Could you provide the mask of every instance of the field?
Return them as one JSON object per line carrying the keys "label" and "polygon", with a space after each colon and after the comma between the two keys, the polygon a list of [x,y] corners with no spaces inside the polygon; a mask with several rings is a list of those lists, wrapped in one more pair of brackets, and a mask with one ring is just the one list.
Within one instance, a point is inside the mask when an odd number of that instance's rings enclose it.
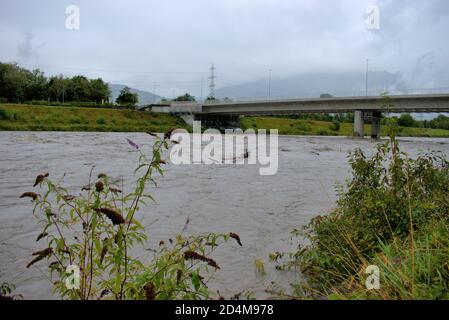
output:
{"label": "field", "polygon": [[[4,104],[0,104],[0,130],[9,131],[88,131],[111,132],[143,132],[147,131],[164,132],[173,127],[190,129],[190,127],[181,119],[172,115],[161,113],[140,112],[132,110],[126,110],[53,106]],[[271,117],[241,117],[242,129],[278,129],[281,135],[312,135],[335,136],[353,136],[353,125],[349,123],[341,123],[337,126],[331,122],[311,120],[305,120]],[[449,137],[449,130],[421,128],[413,128],[401,127],[398,135],[416,137]],[[370,135],[370,124],[365,124],[365,134]],[[386,128],[382,126],[381,131],[382,136],[386,134]]]}
{"label": "field", "polygon": [[115,132],[143,132],[147,131],[164,132],[173,127],[182,128],[189,128],[180,118],[167,114],[143,112],[128,110],[89,108],[26,105],[0,104],[0,130],[22,131],[92,131]]}
{"label": "field", "polygon": [[[340,123],[339,128],[338,128],[331,122],[311,120],[304,120],[283,118],[267,117],[246,117],[241,119],[242,127],[244,129],[252,128],[255,129],[279,129],[279,134],[286,135],[312,135],[335,136],[353,136],[353,124],[349,123]],[[421,128],[413,128],[401,127],[398,136],[421,137],[449,137],[449,130]],[[370,135],[371,128],[369,124],[366,124],[364,129],[365,131],[365,135]],[[383,125],[381,128],[381,135],[386,135],[386,129]]]}

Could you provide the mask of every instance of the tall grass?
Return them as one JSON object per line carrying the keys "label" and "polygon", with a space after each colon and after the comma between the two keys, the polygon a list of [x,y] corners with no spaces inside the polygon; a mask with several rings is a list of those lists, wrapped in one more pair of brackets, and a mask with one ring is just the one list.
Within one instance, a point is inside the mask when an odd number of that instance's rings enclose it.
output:
{"label": "tall grass", "polygon": [[[336,209],[325,216],[316,217],[303,229],[294,231],[295,240],[299,237],[298,251],[276,256],[272,259],[279,262],[278,268],[298,268],[306,275],[307,281],[294,286],[294,297],[321,297],[347,299],[449,299],[449,163],[443,154],[437,153],[422,154],[415,159],[400,151],[397,140],[392,136],[387,143],[379,144],[373,157],[368,157],[359,149],[350,154],[349,162],[352,168],[352,179],[348,180],[345,187],[339,187],[339,197]],[[364,286],[368,275],[364,273],[371,264],[380,269],[380,289],[373,289]],[[279,261],[279,257],[288,259]]]}

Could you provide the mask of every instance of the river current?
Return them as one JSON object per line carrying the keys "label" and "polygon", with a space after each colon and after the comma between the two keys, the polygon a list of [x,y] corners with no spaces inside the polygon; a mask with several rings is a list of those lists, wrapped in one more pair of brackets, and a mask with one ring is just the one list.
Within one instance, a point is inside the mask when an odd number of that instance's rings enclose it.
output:
{"label": "river current", "polygon": [[[268,253],[290,249],[290,231],[306,224],[314,216],[328,212],[335,206],[336,197],[335,186],[351,176],[347,159],[348,152],[360,146],[368,154],[373,151],[377,142],[367,139],[356,139],[340,137],[279,136],[279,162],[277,175],[261,176],[257,165],[179,165],[167,164],[164,176],[157,179],[159,187],[150,189],[157,202],[141,209],[139,216],[146,228],[149,240],[137,253],[144,259],[151,259],[151,250],[162,240],[166,241],[181,231],[189,217],[186,233],[195,234],[209,232],[234,232],[240,235],[243,247],[231,241],[213,254],[220,268],[210,286],[227,298],[245,290],[251,290],[260,298],[268,297],[265,288],[273,281],[285,286],[301,276],[295,272],[278,272],[268,261]],[[125,140],[129,138],[143,146],[148,151],[152,143],[152,137],[142,133],[84,133],[62,132],[0,132],[0,281],[16,284],[16,293],[22,294],[25,299],[47,299],[56,298],[51,293],[51,281],[42,262],[27,270],[26,265],[30,260],[31,253],[42,248],[42,243],[35,241],[40,231],[31,212],[32,208],[30,201],[18,198],[24,192],[30,190],[38,173],[49,172],[53,179],[62,180],[64,185],[74,192],[87,183],[90,169],[95,164],[95,173],[104,172],[114,178],[124,178],[126,189],[130,191],[136,177],[133,172],[137,164],[137,155]],[[403,138],[400,144],[402,150],[415,157],[418,153],[435,150],[449,154],[449,139]],[[254,260],[265,261],[266,276],[255,273]]]}

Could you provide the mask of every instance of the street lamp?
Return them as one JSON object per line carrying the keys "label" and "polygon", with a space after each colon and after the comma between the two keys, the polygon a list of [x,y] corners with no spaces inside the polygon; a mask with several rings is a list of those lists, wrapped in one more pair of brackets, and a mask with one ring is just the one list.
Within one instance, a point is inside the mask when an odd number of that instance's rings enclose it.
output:
{"label": "street lamp", "polygon": [[365,95],[367,98],[368,94],[368,77],[369,63],[369,59],[366,59],[366,68],[365,85]]}
{"label": "street lamp", "polygon": [[269,74],[268,89],[268,100],[271,100],[271,77],[272,69],[269,69]]}

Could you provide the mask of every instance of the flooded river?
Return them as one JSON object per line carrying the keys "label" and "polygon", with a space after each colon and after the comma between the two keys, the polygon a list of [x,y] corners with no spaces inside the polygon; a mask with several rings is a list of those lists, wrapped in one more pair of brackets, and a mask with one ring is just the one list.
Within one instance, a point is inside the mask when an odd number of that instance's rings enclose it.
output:
{"label": "flooded river", "polygon": [[[237,232],[243,241],[243,248],[232,241],[220,248],[214,256],[221,268],[211,286],[227,298],[244,290],[253,290],[257,297],[267,297],[264,288],[271,280],[287,285],[299,275],[292,273],[277,273],[268,262],[267,256],[271,252],[288,248],[291,229],[304,225],[314,216],[325,213],[333,207],[336,199],[335,184],[350,176],[347,157],[349,151],[359,146],[368,152],[372,151],[376,143],[368,139],[360,140],[346,138],[283,136],[279,138],[279,168],[277,174],[272,176],[260,176],[258,165],[167,165],[165,177],[158,179],[159,186],[151,190],[157,202],[142,209],[138,216],[143,220],[150,241],[138,252],[143,258],[151,259],[151,252],[147,250],[180,232],[189,216],[188,233],[221,232]],[[137,155],[127,143],[126,138],[132,139],[148,149],[153,142],[147,134],[127,133],[11,132],[0,132],[0,282],[5,281],[17,285],[16,293],[23,294],[25,299],[39,299],[54,298],[51,293],[51,283],[43,263],[38,263],[28,270],[25,266],[30,260],[31,253],[42,248],[42,243],[35,243],[39,230],[32,215],[30,200],[18,199],[19,195],[30,190],[37,174],[48,171],[53,179],[60,179],[64,176],[64,184],[74,192],[87,182],[90,169],[95,164],[97,173],[104,172],[113,177],[124,178],[130,192],[135,177],[133,171],[137,164]],[[401,148],[413,155],[430,150],[439,150],[449,155],[449,139],[409,139],[402,139]],[[263,278],[255,273],[254,263],[256,258],[266,262],[267,275]]]}

